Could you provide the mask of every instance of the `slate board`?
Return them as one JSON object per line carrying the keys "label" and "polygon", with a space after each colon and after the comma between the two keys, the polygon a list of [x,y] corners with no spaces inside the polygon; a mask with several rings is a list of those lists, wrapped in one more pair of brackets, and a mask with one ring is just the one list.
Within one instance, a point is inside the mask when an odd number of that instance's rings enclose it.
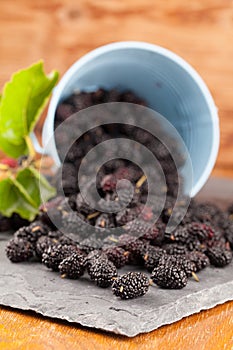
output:
{"label": "slate board", "polygon": [[[198,274],[200,282],[198,283],[191,279],[186,287],[181,290],[162,290],[155,286],[151,287],[148,293],[144,297],[128,301],[121,301],[114,297],[109,289],[100,289],[91,284],[86,276],[77,281],[67,280],[61,280],[58,274],[51,272],[43,266],[37,263],[12,264],[7,259],[4,252],[6,241],[10,234],[0,234],[0,304],[23,310],[32,310],[42,315],[78,323],[82,325],[132,337],[138,334],[151,331],[163,325],[172,323],[182,318],[233,299],[233,263],[227,267],[223,269],[209,267]],[[233,203],[233,182],[215,179],[210,181],[200,195],[202,199],[213,199],[223,205],[231,199]]]}

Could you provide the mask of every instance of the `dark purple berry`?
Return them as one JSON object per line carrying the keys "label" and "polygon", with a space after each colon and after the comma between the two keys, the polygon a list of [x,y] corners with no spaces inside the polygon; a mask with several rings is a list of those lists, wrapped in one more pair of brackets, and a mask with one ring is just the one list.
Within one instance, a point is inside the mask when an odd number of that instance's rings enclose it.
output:
{"label": "dark purple berry", "polygon": [[42,258],[42,263],[47,267],[53,270],[54,271],[58,271],[59,264],[66,258],[74,253],[79,253],[83,254],[81,250],[75,246],[67,245],[69,246],[65,245],[57,244],[59,245],[55,245],[49,246],[47,250],[43,253]]}
{"label": "dark purple berry", "polygon": [[98,287],[105,288],[106,288],[112,285],[113,281],[117,276],[117,270],[115,266],[112,262],[105,259],[104,259],[98,258],[100,259],[95,259],[92,264],[88,270],[88,273],[92,281],[94,281]]}
{"label": "dark purple berry", "polygon": [[8,258],[10,261],[15,263],[22,262],[30,260],[30,258],[32,258],[34,254],[34,247],[32,243],[31,243],[27,240],[20,238],[12,238],[8,243],[6,247],[6,254]]}
{"label": "dark purple berry", "polygon": [[114,247],[110,247],[103,250],[103,252],[111,262],[113,262],[116,267],[116,268],[120,268],[124,266],[128,262],[129,252],[125,251],[123,248],[116,246]]}
{"label": "dark purple berry", "polygon": [[47,236],[41,236],[37,241],[35,247],[36,255],[41,261],[43,253],[51,246],[60,244],[58,239]]}
{"label": "dark purple berry", "polygon": [[148,277],[144,274],[140,272],[130,272],[121,276],[120,276],[114,280],[112,287],[113,294],[122,299],[131,299],[139,297],[144,295],[148,292],[149,288],[149,282]]}
{"label": "dark purple berry", "polygon": [[84,255],[75,253],[73,253],[73,254],[63,260],[62,261],[59,265],[59,270],[61,274],[62,277],[65,278],[64,277],[72,279],[77,279],[83,275],[85,271],[84,259],[85,259]]}
{"label": "dark purple berry", "polygon": [[172,244],[167,244],[163,245],[163,250],[164,248],[167,253],[167,254],[172,255],[183,255],[187,253],[187,249],[186,246],[178,244],[174,244],[176,243]]}
{"label": "dark purple berry", "polygon": [[153,270],[158,264],[161,257],[166,254],[166,252],[165,250],[160,248],[160,247],[151,246],[147,246],[145,249],[145,252],[143,256],[145,268],[150,272],[154,271]]}
{"label": "dark purple berry", "polygon": [[197,251],[193,251],[186,254],[186,257],[195,264],[197,272],[208,266],[210,263],[209,259],[204,253]]}
{"label": "dark purple berry", "polygon": [[180,266],[167,262],[163,264],[160,264],[156,267],[154,269],[152,273],[151,278],[155,284],[162,288],[173,289],[179,289],[184,288],[187,284],[187,280],[188,282],[187,276],[185,272]]}
{"label": "dark purple berry", "polygon": [[217,267],[223,267],[229,264],[232,260],[232,253],[230,250],[224,249],[217,247],[213,248],[209,248],[206,253],[209,259],[211,264]]}

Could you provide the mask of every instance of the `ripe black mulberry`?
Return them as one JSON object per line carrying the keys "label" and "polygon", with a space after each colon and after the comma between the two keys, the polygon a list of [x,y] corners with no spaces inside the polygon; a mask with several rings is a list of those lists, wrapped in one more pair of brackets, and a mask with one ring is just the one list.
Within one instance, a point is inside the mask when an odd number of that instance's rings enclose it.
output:
{"label": "ripe black mulberry", "polygon": [[64,277],[72,279],[77,279],[83,275],[85,271],[84,260],[84,256],[81,254],[73,253],[72,255],[64,259],[59,265],[59,270],[61,274],[62,277]]}
{"label": "ripe black mulberry", "polygon": [[123,248],[115,246],[116,247],[110,247],[106,249],[103,250],[104,253],[107,257],[116,267],[116,268],[120,268],[124,266],[128,262],[129,252],[125,251]]}
{"label": "ripe black mulberry", "polygon": [[149,287],[149,282],[148,278],[144,273],[138,272],[130,272],[121,276],[120,276],[114,280],[112,287],[113,294],[121,298],[122,299],[131,299],[145,295],[148,291]]}
{"label": "ripe black mulberry", "polygon": [[75,246],[69,245],[64,245],[58,244],[60,245],[55,245],[51,246],[43,253],[42,258],[42,262],[46,267],[50,268],[54,271],[58,271],[59,264],[66,258],[74,253],[82,253],[80,249]]}
{"label": "ripe black mulberry", "polygon": [[27,240],[20,238],[12,238],[8,243],[6,247],[6,254],[7,256],[10,261],[15,263],[27,261],[34,256],[34,247],[32,243],[31,243]]}
{"label": "ripe black mulberry", "polygon": [[219,248],[221,247],[215,247],[213,248],[209,248],[206,253],[209,258],[211,264],[217,267],[223,267],[229,264],[232,260],[232,253],[230,250]]}
{"label": "ripe black mulberry", "polygon": [[166,264],[159,264],[153,271],[151,277],[154,283],[163,288],[172,289],[179,289],[184,288],[187,284],[187,280],[188,282],[187,276],[185,272],[181,267],[177,265],[171,264],[168,262],[164,263]]}
{"label": "ripe black mulberry", "polygon": [[113,281],[117,276],[117,270],[114,264],[108,260],[99,258],[99,259],[94,260],[88,271],[91,280],[95,282],[97,286],[101,287],[102,288],[106,288],[112,285]]}

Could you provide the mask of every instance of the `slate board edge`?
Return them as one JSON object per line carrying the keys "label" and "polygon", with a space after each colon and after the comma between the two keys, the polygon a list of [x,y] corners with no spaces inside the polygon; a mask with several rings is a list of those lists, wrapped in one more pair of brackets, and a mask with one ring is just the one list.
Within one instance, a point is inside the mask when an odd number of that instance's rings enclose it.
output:
{"label": "slate board edge", "polygon": [[[39,315],[53,319],[56,321],[62,320],[74,324],[74,323],[79,324],[84,327],[94,329],[97,331],[103,331],[112,333],[128,337],[134,337],[140,334],[147,333],[157,329],[158,328],[166,325],[171,324],[191,315],[199,313],[200,311],[207,310],[211,309],[218,305],[224,304],[225,302],[233,300],[233,281],[225,283],[221,285],[229,288],[223,288],[224,291],[219,298],[215,296],[218,286],[213,287],[208,290],[208,303],[203,307],[199,307],[195,302],[192,306],[192,302],[196,300],[203,291],[203,290],[187,296],[177,300],[177,302],[169,305],[159,307],[157,311],[162,312],[164,308],[168,312],[164,314],[165,318],[156,323],[155,321],[148,323],[149,314],[146,315],[146,319],[147,323],[145,329],[142,330],[141,324],[143,323],[143,319],[140,320],[139,327],[134,329],[130,328],[127,329],[123,327],[122,328],[117,324],[106,326],[106,323],[103,327],[101,324],[101,321],[99,325],[97,323],[93,324],[91,323],[91,319],[88,318],[86,322],[78,319],[74,319],[57,314],[52,315],[48,312],[41,310],[36,311],[29,307],[25,307],[25,305],[18,306],[14,306],[14,304],[8,305],[10,304],[5,303],[0,300],[0,304],[7,307],[11,308],[15,310],[32,311]],[[176,309],[177,305],[186,305],[189,300],[189,305],[193,307],[186,312],[184,307],[182,318],[181,316],[174,317],[174,313]],[[122,308],[121,311],[128,312]]]}

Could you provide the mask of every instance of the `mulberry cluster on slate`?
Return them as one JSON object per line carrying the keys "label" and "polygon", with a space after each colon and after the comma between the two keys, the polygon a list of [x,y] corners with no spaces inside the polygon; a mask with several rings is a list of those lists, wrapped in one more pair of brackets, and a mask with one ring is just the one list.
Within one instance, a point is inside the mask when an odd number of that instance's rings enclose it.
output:
{"label": "mulberry cluster on slate", "polygon": [[[102,288],[112,287],[113,294],[122,299],[136,298],[148,292],[150,283],[147,275],[151,274],[151,280],[158,286],[162,288],[179,289],[185,287],[190,277],[199,278],[194,274],[209,266],[224,267],[232,262],[233,236],[233,204],[224,212],[213,203],[199,203],[192,199],[184,217],[185,204],[188,199],[184,197],[176,204],[176,211],[173,212],[179,183],[175,165],[166,147],[150,133],[131,125],[110,124],[96,127],[84,134],[71,148],[66,156],[62,155],[63,140],[68,136],[58,132],[56,139],[59,154],[64,164],[52,181],[57,187],[58,196],[41,206],[39,214],[33,223],[27,222],[15,214],[9,219],[0,216],[0,226],[6,230],[13,228],[17,230],[6,246],[6,255],[13,263],[36,260],[52,270],[60,273],[61,277],[81,280],[85,273],[93,283]],[[86,174],[81,194],[78,181],[78,171],[83,158],[89,150],[103,141],[118,137],[122,137],[132,139],[142,144],[153,153],[160,162],[165,175],[166,185],[150,189],[154,199],[153,207],[147,205],[148,183],[143,170],[137,165],[126,159],[114,159],[107,162],[98,170],[95,183]],[[99,88],[96,92],[73,94],[60,104],[56,112],[55,125],[57,127],[72,114],[92,105],[108,102],[128,102],[146,106],[144,101],[131,92],[120,92],[114,89],[109,91]],[[141,272],[131,272],[118,276],[118,269],[123,268],[127,269],[128,264],[145,270],[145,274]],[[98,210],[90,206],[94,200],[91,188],[94,183],[99,194]],[[166,232],[166,225],[172,215],[174,219],[174,227],[172,232]],[[118,181],[125,179],[130,181],[134,189],[133,194],[129,187]],[[119,234],[112,234],[111,228],[120,228]],[[90,203],[86,203],[83,193],[89,194]],[[160,207],[166,193],[166,200],[162,213]],[[151,223],[154,214],[159,216],[157,222]],[[179,166],[183,165],[184,159],[179,155]],[[148,166],[149,173],[155,174],[153,167]],[[175,142],[173,148],[176,153]],[[63,190],[66,197],[62,197]]]}

